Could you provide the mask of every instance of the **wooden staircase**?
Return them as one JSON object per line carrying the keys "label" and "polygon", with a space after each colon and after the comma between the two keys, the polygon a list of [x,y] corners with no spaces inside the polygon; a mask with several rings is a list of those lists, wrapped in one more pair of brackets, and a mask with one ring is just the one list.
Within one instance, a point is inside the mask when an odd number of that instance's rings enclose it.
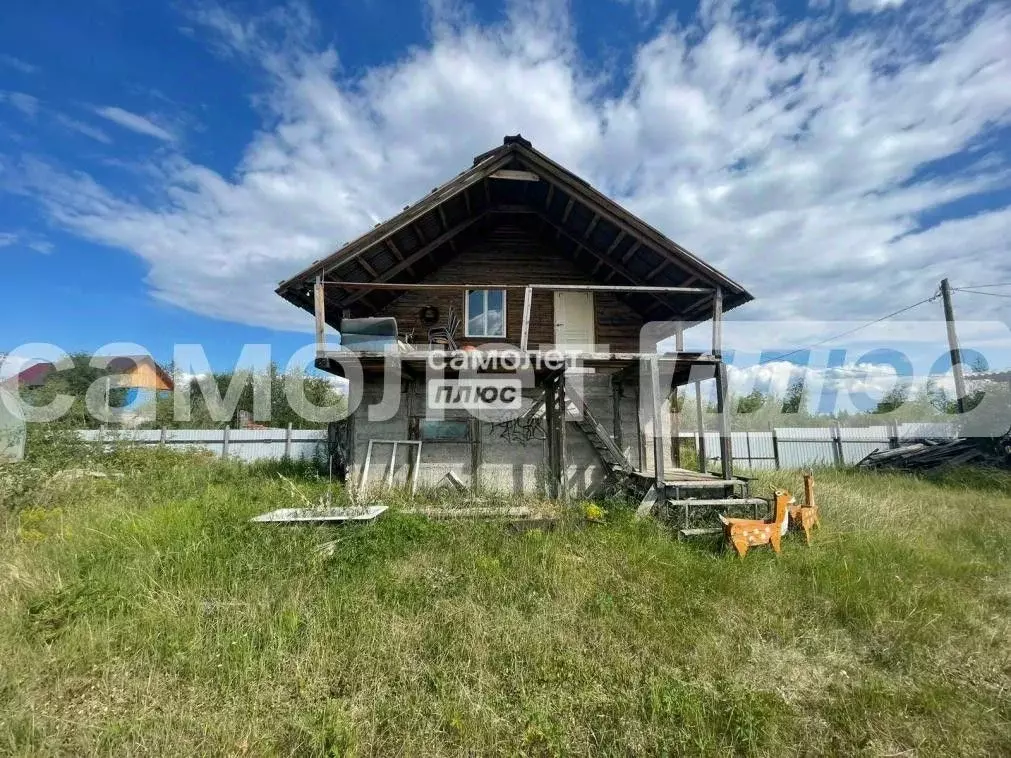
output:
{"label": "wooden staircase", "polygon": [[[593,414],[584,398],[572,388],[566,387],[566,421],[577,425],[595,450],[607,473],[606,480],[642,499],[636,515],[640,517],[654,515],[663,520],[677,522],[680,536],[685,537],[720,533],[718,515],[724,514],[736,517],[761,518],[768,512],[769,504],[765,499],[750,497],[750,480],[743,478],[724,478],[714,475],[680,469],[671,472],[673,479],[665,481],[661,493],[657,488],[654,476],[636,468]],[[544,406],[546,398],[542,397],[527,410],[526,416],[536,415]]]}
{"label": "wooden staircase", "polygon": [[[635,471],[630,461],[614,442],[608,433],[594,416],[584,398],[570,388],[566,388],[566,418],[577,425],[594,448],[606,470],[608,478],[622,480]],[[570,414],[576,417],[570,419]]]}

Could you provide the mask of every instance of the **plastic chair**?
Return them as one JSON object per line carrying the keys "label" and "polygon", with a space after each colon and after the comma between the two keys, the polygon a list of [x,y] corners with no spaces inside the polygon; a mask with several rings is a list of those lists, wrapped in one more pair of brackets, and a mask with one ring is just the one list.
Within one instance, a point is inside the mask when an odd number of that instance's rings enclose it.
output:
{"label": "plastic chair", "polygon": [[435,327],[429,330],[429,347],[441,347],[447,350],[456,351],[458,347],[455,341],[455,336],[460,327],[461,321],[454,308],[450,308],[447,315],[447,322],[445,326]]}

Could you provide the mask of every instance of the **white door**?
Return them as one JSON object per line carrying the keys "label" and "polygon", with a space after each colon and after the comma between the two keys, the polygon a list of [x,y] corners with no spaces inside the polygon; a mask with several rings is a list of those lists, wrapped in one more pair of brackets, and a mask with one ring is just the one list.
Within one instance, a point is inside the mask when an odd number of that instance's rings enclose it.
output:
{"label": "white door", "polygon": [[595,321],[594,298],[592,292],[558,291],[554,293],[554,325],[556,346],[563,349],[590,352],[594,350],[595,340],[594,325]]}

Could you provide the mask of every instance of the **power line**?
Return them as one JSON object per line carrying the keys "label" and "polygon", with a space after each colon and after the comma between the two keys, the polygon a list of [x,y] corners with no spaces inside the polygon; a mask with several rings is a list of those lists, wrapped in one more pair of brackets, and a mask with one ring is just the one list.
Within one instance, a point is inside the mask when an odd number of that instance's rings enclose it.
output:
{"label": "power line", "polygon": [[1011,299],[1011,295],[1007,294],[997,293],[983,292],[971,289],[963,288],[955,288],[955,291],[963,292],[967,293],[990,296],[1002,298],[1007,298]]}
{"label": "power line", "polygon": [[789,352],[762,360],[759,365],[775,360],[781,360],[801,352],[812,349],[852,334],[863,329],[881,322],[910,310],[922,304],[936,300],[940,295],[936,293],[931,296],[915,303],[842,333],[830,337],[806,347],[799,348]]}
{"label": "power line", "polygon": [[[1007,283],[991,284],[984,284],[966,285],[967,288],[973,288],[978,289],[985,288],[989,288],[1006,287],[1011,286],[1011,282]],[[957,290],[965,288],[953,288]]]}

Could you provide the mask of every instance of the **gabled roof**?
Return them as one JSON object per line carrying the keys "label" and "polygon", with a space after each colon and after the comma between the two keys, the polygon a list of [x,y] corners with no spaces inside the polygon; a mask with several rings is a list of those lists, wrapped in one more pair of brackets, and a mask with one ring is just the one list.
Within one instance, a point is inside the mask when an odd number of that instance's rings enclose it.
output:
{"label": "gabled roof", "polygon": [[[342,309],[352,308],[356,315],[374,315],[403,293],[384,289],[342,289],[339,282],[395,283],[418,282],[455,256],[460,242],[477,238],[507,221],[543,238],[587,270],[593,279],[611,285],[721,288],[725,312],[754,298],[740,285],[646,223],[537,150],[519,135],[505,138],[502,145],[475,157],[472,167],[435,189],[426,197],[278,286],[277,293],[294,304],[313,312],[313,282],[318,275],[325,279],[328,323],[337,327]],[[620,296],[648,320],[704,321],[711,316],[712,295],[636,293]]]}
{"label": "gabled roof", "polygon": [[[131,355],[129,356],[95,356],[99,358],[108,358],[105,367],[111,372],[122,375],[128,375],[132,373],[141,365],[148,364],[152,367],[158,379],[165,385],[164,390],[174,390],[174,381],[171,375],[148,355]],[[128,377],[118,383],[119,387],[127,388],[134,387]]]}

